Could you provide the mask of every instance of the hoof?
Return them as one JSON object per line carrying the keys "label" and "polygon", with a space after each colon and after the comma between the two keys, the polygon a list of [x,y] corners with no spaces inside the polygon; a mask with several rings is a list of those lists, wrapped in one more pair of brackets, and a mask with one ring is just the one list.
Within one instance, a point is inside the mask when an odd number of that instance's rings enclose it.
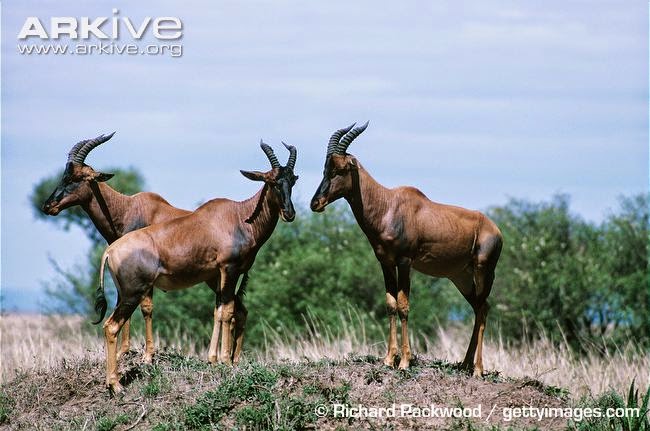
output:
{"label": "hoof", "polygon": [[208,363],[213,364],[211,365],[216,365],[218,361],[217,356],[209,356],[208,359]]}
{"label": "hoof", "polygon": [[226,356],[222,356],[217,359],[217,362],[220,364],[231,366],[233,365],[231,354]]}
{"label": "hoof", "polygon": [[145,364],[149,364],[149,365],[153,363],[153,355],[151,354],[144,354],[142,358],[142,363]]}
{"label": "hoof", "polygon": [[384,362],[383,360],[384,365],[390,368],[394,368],[395,364],[395,356],[387,356],[386,358],[385,356]]}
{"label": "hoof", "polygon": [[482,378],[483,376],[483,369],[478,367],[475,367],[473,371],[473,377],[477,377]]}
{"label": "hoof", "polygon": [[111,395],[120,395],[123,391],[123,386],[118,382],[107,385]]}
{"label": "hoof", "polygon": [[404,361],[403,359],[402,361],[400,361],[398,368],[400,370],[405,370],[409,368],[410,366],[410,361],[408,360]]}
{"label": "hoof", "polygon": [[460,370],[464,371],[468,373],[473,373],[474,371],[474,365],[471,363],[464,362],[459,365]]}

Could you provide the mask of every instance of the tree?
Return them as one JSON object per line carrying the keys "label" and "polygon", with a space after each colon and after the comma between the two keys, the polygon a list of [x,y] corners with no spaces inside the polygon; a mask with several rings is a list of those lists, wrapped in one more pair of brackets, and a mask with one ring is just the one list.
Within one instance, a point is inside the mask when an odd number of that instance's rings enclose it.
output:
{"label": "tree", "polygon": [[601,301],[597,318],[607,323],[606,329],[612,330],[618,328],[624,336],[650,343],[650,286],[648,282],[648,242],[650,238],[648,209],[650,202],[647,195],[639,195],[631,197],[621,197],[620,202],[621,211],[616,214],[610,214],[602,226],[602,248],[601,257],[611,292],[610,297]]}
{"label": "tree", "polygon": [[[564,337],[575,347],[579,348],[604,336],[615,342],[623,341],[630,332],[634,332],[638,340],[648,339],[648,332],[640,330],[647,322],[647,303],[648,293],[645,275],[647,264],[646,242],[648,237],[647,198],[641,196],[624,200],[621,213],[611,216],[599,225],[589,223],[570,213],[568,195],[557,195],[550,202],[534,203],[513,199],[504,206],[492,208],[489,213],[504,233],[504,247],[498,267],[491,302],[496,305],[490,315],[499,321],[502,332],[507,338],[523,339],[526,329],[531,337],[542,331],[558,340]],[[645,298],[645,303],[639,303],[638,298]]]}

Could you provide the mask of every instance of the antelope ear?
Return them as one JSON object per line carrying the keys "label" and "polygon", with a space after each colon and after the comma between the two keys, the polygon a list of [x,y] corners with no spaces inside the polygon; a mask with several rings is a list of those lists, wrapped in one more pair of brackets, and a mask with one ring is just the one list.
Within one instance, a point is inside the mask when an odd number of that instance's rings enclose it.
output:
{"label": "antelope ear", "polygon": [[100,173],[102,172],[98,173],[94,179],[95,181],[100,182],[104,182],[110,179],[114,176],[114,174],[106,173]]}
{"label": "antelope ear", "polygon": [[248,171],[240,170],[241,174],[247,178],[254,181],[265,181],[266,179],[265,173],[258,171]]}
{"label": "antelope ear", "polygon": [[356,159],[354,157],[350,157],[349,162],[350,166],[354,167],[352,168],[356,168],[358,167],[358,163]]}

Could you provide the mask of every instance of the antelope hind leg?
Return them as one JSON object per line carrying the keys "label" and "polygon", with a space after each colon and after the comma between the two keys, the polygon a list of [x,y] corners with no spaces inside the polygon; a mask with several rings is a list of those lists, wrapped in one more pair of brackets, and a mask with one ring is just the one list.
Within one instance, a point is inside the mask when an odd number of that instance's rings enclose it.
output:
{"label": "antelope hind leg", "polygon": [[222,304],[216,304],[214,310],[214,316],[213,329],[209,348],[208,355],[208,362],[212,364],[216,364],[218,360],[218,349],[220,334],[221,326]]}
{"label": "antelope hind leg", "polygon": [[119,335],[120,335],[121,340],[120,344],[120,348],[117,354],[118,359],[125,354],[129,352],[130,348],[130,318],[123,325]]}
{"label": "antelope hind leg", "polygon": [[112,393],[117,394],[122,391],[122,387],[119,381],[119,377],[117,367],[117,336],[120,330],[137,306],[138,303],[120,302],[114,311],[104,324],[104,331],[106,347],[106,385]]}

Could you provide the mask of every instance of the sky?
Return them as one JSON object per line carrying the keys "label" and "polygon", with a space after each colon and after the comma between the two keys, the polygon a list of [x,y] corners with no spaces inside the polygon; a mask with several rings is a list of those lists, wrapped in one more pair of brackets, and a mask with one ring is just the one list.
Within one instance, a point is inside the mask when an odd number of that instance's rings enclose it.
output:
{"label": "sky", "polygon": [[[499,1],[411,1],[397,2],[355,1],[306,2],[297,0],[182,2],[2,1],[1,42],[2,81],[0,278],[4,307],[35,311],[43,304],[42,288],[56,276],[50,256],[66,269],[84,260],[90,244],[80,230],[60,231],[55,225],[35,219],[28,198],[35,183],[63,168],[68,150],[78,140],[117,130],[112,140],[93,151],[86,161],[93,167],[134,166],[143,173],[147,187],[177,206],[190,209],[213,196],[243,200],[260,188],[237,171],[266,169],[268,162],[258,146],[261,137],[286,158],[280,140],[298,147],[296,170],[301,177],[294,190],[294,201],[306,206],[320,180],[327,141],[334,129],[370,119],[370,127],[348,148],[377,180],[387,186],[414,185],[433,200],[478,209],[506,203],[512,197],[535,201],[548,200],[556,193],[569,193],[574,213],[597,223],[617,208],[618,197],[648,190],[648,11],[646,2],[548,0],[543,2]],[[183,24],[183,56],[71,55],[20,55],[17,36],[27,17],[37,16],[49,28],[50,17],[126,17],[138,24],[146,17],[178,16]],[[156,41],[149,34],[137,46]],[[123,34],[118,43],[133,42]]]}

